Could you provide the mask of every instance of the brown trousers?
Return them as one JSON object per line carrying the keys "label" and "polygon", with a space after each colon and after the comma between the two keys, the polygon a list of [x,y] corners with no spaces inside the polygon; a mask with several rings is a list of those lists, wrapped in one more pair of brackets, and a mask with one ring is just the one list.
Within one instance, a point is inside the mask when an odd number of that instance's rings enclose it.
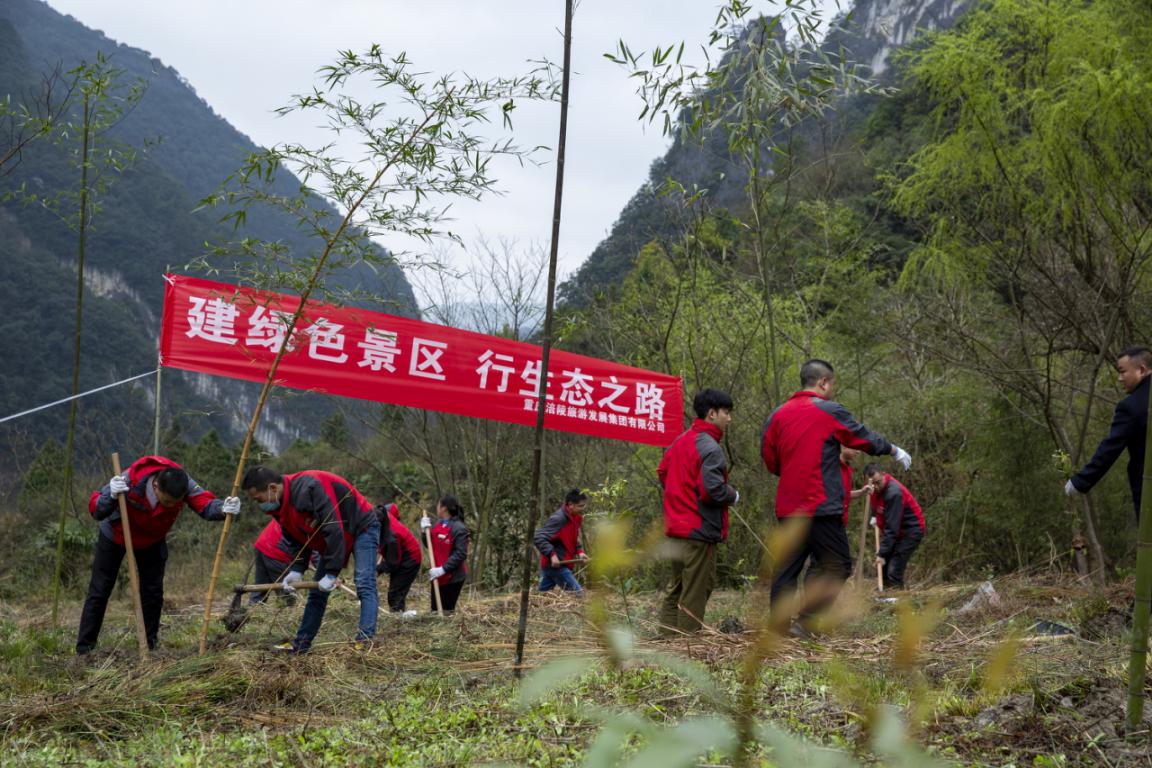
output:
{"label": "brown trousers", "polygon": [[694,632],[700,629],[705,613],[706,606],[716,582],[716,544],[689,539],[670,539],[669,543],[673,550],[671,557],[672,577],[662,605],[660,616],[660,632],[665,635]]}

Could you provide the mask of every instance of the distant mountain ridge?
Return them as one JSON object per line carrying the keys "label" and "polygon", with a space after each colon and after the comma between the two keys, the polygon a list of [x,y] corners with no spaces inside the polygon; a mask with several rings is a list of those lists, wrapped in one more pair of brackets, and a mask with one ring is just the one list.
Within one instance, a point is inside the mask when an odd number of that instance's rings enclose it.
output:
{"label": "distant mountain ridge", "polygon": [[[101,52],[130,78],[146,78],[149,87],[139,105],[115,130],[116,138],[134,147],[159,138],[131,169],[115,179],[95,219],[87,248],[84,347],[81,389],[98,386],[154,367],[165,270],[180,268],[204,251],[206,242],[221,242],[235,236],[216,222],[217,213],[193,211],[257,146],[214,111],[179,73],[146,51],[119,44],[39,0],[5,0],[0,6],[0,99],[7,95],[15,102],[36,91],[42,76],[60,65],[64,71]],[[0,296],[11,332],[0,335],[0,359],[22,363],[0,369],[0,416],[67,394],[70,387],[76,249],[75,234],[45,209],[10,202],[0,206]],[[229,438],[243,433],[258,386],[175,371],[165,374],[166,420],[179,413],[194,414],[199,427],[212,426]],[[131,444],[151,434],[151,384],[142,379],[131,392],[113,391],[83,402],[89,430],[116,430]],[[323,397],[295,394],[288,404],[273,401],[258,438],[265,445],[279,450],[298,437],[311,437],[334,406]],[[14,170],[0,177],[0,195],[23,184],[42,193],[76,183],[67,161],[67,146],[41,142],[29,146]],[[340,285],[380,297],[371,308],[396,314],[416,315],[414,295],[399,266],[378,271],[366,268],[340,275]],[[250,216],[243,236],[280,241],[295,253],[315,246],[285,218],[265,212]],[[60,436],[66,407],[38,415],[19,429]],[[283,179],[286,188],[295,188],[294,180]]]}
{"label": "distant mountain ridge", "polygon": [[[648,178],[626,205],[606,237],[560,289],[562,300],[577,307],[592,301],[597,294],[618,283],[630,272],[640,248],[648,242],[666,240],[679,231],[684,214],[677,200],[661,197],[658,191],[666,178],[673,178],[686,188],[708,189],[708,203],[715,208],[740,209],[744,204],[747,172],[728,155],[726,138],[715,134],[706,138],[702,144],[687,142],[678,135],[665,155],[652,163]],[[847,58],[885,84],[891,76],[890,57],[895,50],[913,41],[921,31],[951,27],[971,6],[973,0],[856,0],[850,14],[844,14],[833,21],[823,46],[831,52],[843,47]],[[866,120],[870,105],[850,100],[837,106],[840,121]]]}

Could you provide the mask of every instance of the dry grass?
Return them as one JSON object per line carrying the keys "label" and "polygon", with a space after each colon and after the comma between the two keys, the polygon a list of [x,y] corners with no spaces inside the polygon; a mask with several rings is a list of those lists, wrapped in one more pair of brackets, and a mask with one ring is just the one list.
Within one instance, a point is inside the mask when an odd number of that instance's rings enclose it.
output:
{"label": "dry grass", "polygon": [[[509,707],[519,595],[466,593],[456,616],[443,619],[426,613],[411,621],[383,614],[374,647],[357,653],[350,642],[359,608],[352,596],[335,594],[313,654],[302,657],[275,656],[269,646],[293,635],[301,610],[272,601],[254,609],[250,622],[234,635],[214,624],[210,653],[202,659],[194,652],[202,609],[195,589],[170,589],[160,651],[147,663],[136,662],[126,599],[116,601],[106,623],[101,649],[83,661],[72,658],[68,633],[51,636],[45,606],[2,607],[0,617],[12,627],[1,661],[8,694],[0,703],[0,731],[6,740],[30,734],[54,734],[77,742],[131,739],[164,723],[191,722],[221,735],[257,726],[269,733],[338,725],[382,702],[416,694],[447,701],[490,700]],[[1029,637],[1029,629],[1039,618],[1079,628],[1113,620],[1131,594],[1121,585],[1102,594],[1072,582],[1032,579],[997,580],[998,604],[965,614],[955,612],[977,585],[940,585],[900,597],[918,623],[911,642],[901,606],[875,602],[873,593],[844,593],[829,633],[817,642],[782,640],[773,645],[762,669],[761,714],[825,741],[836,736],[858,743],[869,709],[887,701],[922,715],[922,740],[971,762],[997,764],[1048,754],[1065,754],[1068,765],[1152,765],[1124,743],[1115,729],[1122,715],[1127,639],[1113,628],[1085,633],[1098,639]],[[758,600],[746,593],[726,592],[715,595],[704,632],[686,638],[657,639],[653,621],[658,595],[609,596],[605,602],[612,622],[633,627],[642,669],[644,654],[671,653],[703,663],[723,685],[733,685],[739,664],[759,635],[753,631],[721,632],[736,618],[754,627]],[[586,617],[586,603],[563,593],[533,594],[526,658],[535,667],[561,657],[602,655],[600,632]],[[670,720],[699,707],[699,699],[666,676],[644,682],[655,689],[638,691],[602,683],[581,694],[608,707],[635,700]],[[1007,641],[1016,644],[1006,678],[989,687],[984,675]],[[54,642],[18,644],[25,637],[57,637]],[[422,608],[425,597],[419,585],[409,602]],[[217,617],[227,611],[227,596],[216,605]],[[75,622],[75,607],[64,620]]]}

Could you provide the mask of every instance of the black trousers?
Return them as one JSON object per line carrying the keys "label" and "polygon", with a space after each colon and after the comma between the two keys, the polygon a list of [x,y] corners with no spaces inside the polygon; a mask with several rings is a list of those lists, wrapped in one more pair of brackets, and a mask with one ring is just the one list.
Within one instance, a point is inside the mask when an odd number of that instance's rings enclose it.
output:
{"label": "black trousers", "polygon": [[[254,556],[254,583],[261,584],[274,583],[283,580],[289,570],[290,564],[279,561],[258,550],[253,550]],[[248,600],[250,605],[261,603],[267,600],[269,592],[253,592]],[[277,593],[284,602],[289,602],[290,595],[278,590]]]}
{"label": "black trousers", "polygon": [[389,573],[389,587],[387,595],[387,600],[390,611],[395,612],[403,612],[406,608],[406,599],[412,585],[420,569],[420,563],[415,561],[404,561]]}
{"label": "black trousers", "polygon": [[[113,591],[126,548],[101,535],[97,539],[90,581],[81,616],[76,649],[76,653],[87,653],[95,647],[102,626],[107,605]],[[163,580],[168,553],[166,541],[162,540],[146,548],[135,550],[140,586],[140,596],[148,646],[155,649],[163,603]]]}
{"label": "black trousers", "polygon": [[800,615],[805,617],[823,610],[834,602],[842,585],[851,576],[852,562],[847,534],[840,515],[826,515],[809,518],[795,517],[785,519],[781,525],[794,527],[797,544],[795,548],[778,569],[771,587],[771,602],[774,609],[783,600],[792,598],[796,592],[798,580],[806,564],[810,565],[804,582],[806,595]]}
{"label": "black trousers", "polygon": [[[447,613],[454,611],[460,594],[466,580],[463,579],[457,582],[441,585],[439,589],[443,611]],[[430,587],[430,603],[432,612],[437,610],[435,591],[433,587]]]}
{"label": "black trousers", "polygon": [[921,543],[923,535],[920,531],[906,532],[897,541],[893,553],[886,559],[883,574],[885,588],[903,588],[906,568],[912,555]]}

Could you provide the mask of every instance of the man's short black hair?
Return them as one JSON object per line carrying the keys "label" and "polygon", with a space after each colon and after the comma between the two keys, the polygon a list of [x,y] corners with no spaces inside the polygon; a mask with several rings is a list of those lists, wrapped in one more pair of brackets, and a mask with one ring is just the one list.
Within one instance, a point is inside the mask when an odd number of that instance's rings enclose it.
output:
{"label": "man's short black hair", "polygon": [[719,410],[724,409],[731,410],[733,406],[733,400],[727,392],[717,389],[708,388],[698,392],[695,396],[693,402],[693,409],[698,418],[705,419],[709,411],[713,409]]}
{"label": "man's short black hair", "polygon": [[245,473],[241,485],[242,491],[254,490],[261,492],[267,489],[270,484],[283,485],[283,476],[279,473],[269,468],[262,465],[257,465],[252,467]]}
{"label": "man's short black hair", "polygon": [[587,501],[588,495],[583,491],[579,489],[572,489],[566,494],[565,501],[566,504],[576,504]]}
{"label": "man's short black hair", "polygon": [[814,386],[822,378],[830,377],[834,375],[834,369],[831,363],[822,359],[813,358],[805,362],[800,369],[800,381],[801,387],[806,388]]}
{"label": "man's short black hair", "polygon": [[1127,357],[1134,362],[1147,368],[1152,370],[1152,351],[1148,347],[1138,346],[1132,346],[1123,350],[1117,355],[1117,359]]}
{"label": "man's short black hair", "polygon": [[884,474],[884,469],[882,465],[878,463],[873,462],[865,465],[863,471],[865,477],[870,477],[873,475],[878,473],[882,475]]}
{"label": "man's short black hair", "polygon": [[161,470],[156,477],[156,481],[159,491],[174,499],[182,499],[187,495],[189,483],[188,474],[182,469],[171,467]]}

